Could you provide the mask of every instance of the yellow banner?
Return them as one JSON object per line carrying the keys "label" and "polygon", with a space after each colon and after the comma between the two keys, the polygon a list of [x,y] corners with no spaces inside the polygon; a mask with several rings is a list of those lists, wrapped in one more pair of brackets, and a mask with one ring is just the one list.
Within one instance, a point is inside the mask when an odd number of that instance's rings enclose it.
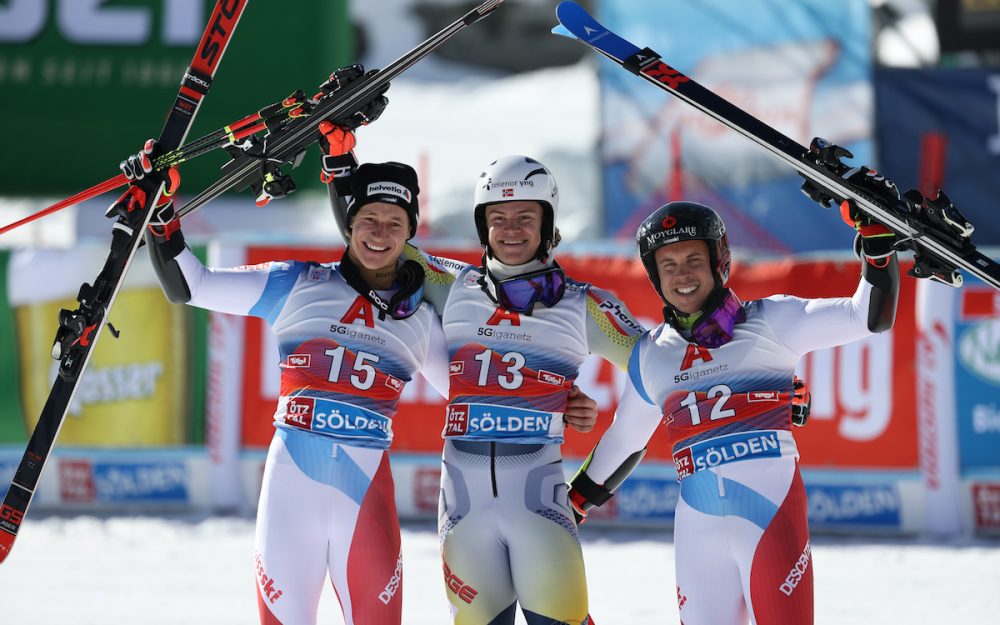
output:
{"label": "yellow banner", "polygon": [[[110,322],[122,333],[118,340],[105,328],[82,377],[59,435],[59,445],[115,447],[155,446],[185,444],[189,387],[185,308],[167,303],[158,287],[122,289],[113,307]],[[58,363],[50,355],[60,308],[75,309],[78,303],[72,299],[23,304],[15,308],[25,413],[29,432],[37,421],[58,369]]]}

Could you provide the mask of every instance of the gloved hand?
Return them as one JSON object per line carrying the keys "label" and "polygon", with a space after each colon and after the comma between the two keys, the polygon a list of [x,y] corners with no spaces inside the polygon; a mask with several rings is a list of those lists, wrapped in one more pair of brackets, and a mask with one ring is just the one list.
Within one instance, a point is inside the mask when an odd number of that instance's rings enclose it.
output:
{"label": "gloved hand", "polygon": [[585,497],[570,484],[569,487],[569,501],[577,526],[581,525],[585,522],[589,509],[593,507],[593,504],[587,501]]}
{"label": "gloved hand", "polygon": [[166,171],[167,177],[164,188],[157,204],[153,209],[152,215],[147,228],[159,242],[165,242],[170,240],[172,236],[181,237],[181,245],[183,245],[183,235],[179,232],[180,226],[180,221],[174,209],[173,196],[179,187],[181,179],[180,175],[176,167],[172,167]]}
{"label": "gloved hand", "polygon": [[791,409],[791,421],[793,425],[801,427],[805,425],[811,412],[811,394],[806,383],[797,377],[793,377],[793,385]]}
{"label": "gloved hand", "polygon": [[[883,267],[888,264],[889,258],[894,252],[893,245],[897,237],[890,229],[859,209],[853,200],[844,200],[840,205],[842,219],[849,225],[855,228],[858,233],[855,248],[859,243],[866,261],[877,267]],[[901,196],[895,184],[874,170],[861,166],[848,171],[842,176],[847,180],[870,191],[877,196],[889,202],[898,202]]]}
{"label": "gloved hand", "polygon": [[344,159],[356,145],[356,139],[354,133],[346,127],[336,125],[328,121],[322,121],[318,127],[320,135],[319,143],[323,156],[322,155],[320,178],[323,183],[328,184],[334,180],[339,174],[348,173],[343,171],[344,167],[350,168],[355,162],[353,158]]}
{"label": "gloved hand", "polygon": [[[384,96],[389,87],[389,82],[367,100],[358,106],[356,111],[342,118],[330,121],[349,130],[354,130],[363,125],[367,125],[377,120],[388,105],[388,99]],[[363,66],[358,64],[341,68],[332,73],[327,81],[320,85],[321,92],[316,96],[327,95],[343,88],[361,78],[375,74],[377,70],[370,71],[366,74]]]}
{"label": "gloved hand", "polygon": [[152,172],[152,163],[150,157],[155,148],[156,143],[155,139],[148,139],[144,144],[142,149],[136,154],[130,156],[121,162],[119,167],[126,177],[130,182],[143,179],[146,174]]}
{"label": "gloved hand", "polygon": [[[149,139],[144,144],[142,149],[121,162],[119,167],[129,181],[129,185],[125,192],[106,210],[106,217],[122,217],[129,226],[135,227],[136,215],[135,211],[147,201],[148,189],[156,189],[156,182],[164,183],[164,189],[156,206],[152,208],[153,216],[149,226],[154,235],[168,239],[179,227],[172,205],[172,197],[180,185],[180,176],[175,166],[163,172],[154,172],[150,156],[154,151],[157,142],[153,139]],[[136,184],[140,181],[147,181],[148,184]]]}
{"label": "gloved hand", "polygon": [[[123,218],[131,227],[139,227],[137,210],[147,201],[147,189],[156,189],[157,183],[162,182],[164,187],[156,205],[151,210],[151,216],[147,227],[152,236],[152,241],[146,241],[156,245],[164,259],[169,260],[175,257],[185,246],[184,238],[180,230],[180,221],[174,208],[173,198],[180,185],[181,178],[176,166],[161,172],[154,172],[150,159],[156,144],[155,140],[149,139],[140,151],[121,162],[120,168],[129,180],[129,187],[107,211],[107,216]],[[136,184],[142,180],[150,181],[150,176],[155,176],[154,184]]]}

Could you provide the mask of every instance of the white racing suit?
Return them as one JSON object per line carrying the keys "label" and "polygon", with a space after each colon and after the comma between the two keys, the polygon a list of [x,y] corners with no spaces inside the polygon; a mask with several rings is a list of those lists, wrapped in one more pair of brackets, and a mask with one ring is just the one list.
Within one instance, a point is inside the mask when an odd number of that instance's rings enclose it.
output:
{"label": "white racing suit", "polygon": [[563,413],[569,391],[587,354],[595,353],[623,368],[641,329],[624,306],[606,291],[569,280],[564,297],[552,308],[537,303],[530,315],[507,311],[492,301],[479,284],[480,268],[413,253],[426,269],[425,295],[441,313],[449,354],[450,392],[445,425],[439,524],[445,581],[456,625],[512,625],[518,603],[529,625],[587,623],[588,615],[586,580],[576,525],[568,502],[560,451],[563,438]]}
{"label": "white racing suit", "polygon": [[[438,317],[427,303],[407,319],[380,318],[376,309],[343,280],[336,264],[277,262],[231,270],[208,270],[186,249],[176,259],[190,294],[189,304],[220,312],[260,317],[268,323],[279,341],[281,388],[275,417],[276,431],[268,452],[258,510],[254,557],[261,624],[314,625],[324,581],[329,576],[349,625],[399,625],[401,621],[402,579],[399,527],[387,450],[392,442],[392,421],[402,388],[419,371],[441,392],[446,388],[446,351]],[[437,425],[437,415],[426,415]]]}
{"label": "white racing suit", "polygon": [[806,496],[798,465],[799,456],[791,430],[791,395],[795,367],[805,353],[848,343],[870,334],[866,321],[872,286],[863,278],[853,298],[811,299],[777,296],[745,303],[746,321],[735,326],[732,341],[712,350],[690,342],[665,323],[645,334],[632,352],[628,367],[630,379],[613,422],[594,450],[585,474],[600,485],[632,454],[643,448],[662,420],[680,480],[680,497],[676,509],[674,535],[677,596],[683,625],[740,625],[750,621],[758,625],[808,625],[813,622],[813,567],[807,520]]}

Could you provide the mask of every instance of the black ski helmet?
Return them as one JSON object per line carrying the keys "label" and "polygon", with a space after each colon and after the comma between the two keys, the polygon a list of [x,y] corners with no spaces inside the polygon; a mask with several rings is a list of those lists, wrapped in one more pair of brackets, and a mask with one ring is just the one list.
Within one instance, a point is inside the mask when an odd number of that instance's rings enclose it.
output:
{"label": "black ski helmet", "polygon": [[698,203],[682,201],[669,203],[659,208],[646,218],[638,228],[636,238],[639,255],[645,267],[650,281],[662,299],[664,299],[655,260],[655,250],[676,242],[692,240],[704,240],[708,245],[710,262],[717,289],[725,288],[729,278],[731,263],[731,256],[724,222],[713,209]]}
{"label": "black ski helmet", "polygon": [[411,166],[397,162],[365,163],[358,167],[351,177],[351,199],[346,211],[345,220],[349,232],[353,218],[361,207],[372,202],[383,202],[397,205],[407,213],[409,220],[409,239],[416,235],[419,219],[419,207],[418,196],[420,191],[416,172]]}

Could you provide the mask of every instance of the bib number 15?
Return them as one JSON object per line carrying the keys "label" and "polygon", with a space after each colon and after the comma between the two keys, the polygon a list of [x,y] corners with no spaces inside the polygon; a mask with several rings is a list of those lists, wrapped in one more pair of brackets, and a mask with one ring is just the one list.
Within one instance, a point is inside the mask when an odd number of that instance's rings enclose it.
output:
{"label": "bib number 15", "polygon": [[[373,365],[368,363],[379,363],[379,355],[358,351],[355,356],[353,370],[350,379],[351,385],[360,390],[369,390],[375,382],[376,371]],[[325,354],[331,357],[332,361],[328,380],[334,383],[338,382],[344,357],[345,347],[341,346],[334,349],[325,349]]]}

